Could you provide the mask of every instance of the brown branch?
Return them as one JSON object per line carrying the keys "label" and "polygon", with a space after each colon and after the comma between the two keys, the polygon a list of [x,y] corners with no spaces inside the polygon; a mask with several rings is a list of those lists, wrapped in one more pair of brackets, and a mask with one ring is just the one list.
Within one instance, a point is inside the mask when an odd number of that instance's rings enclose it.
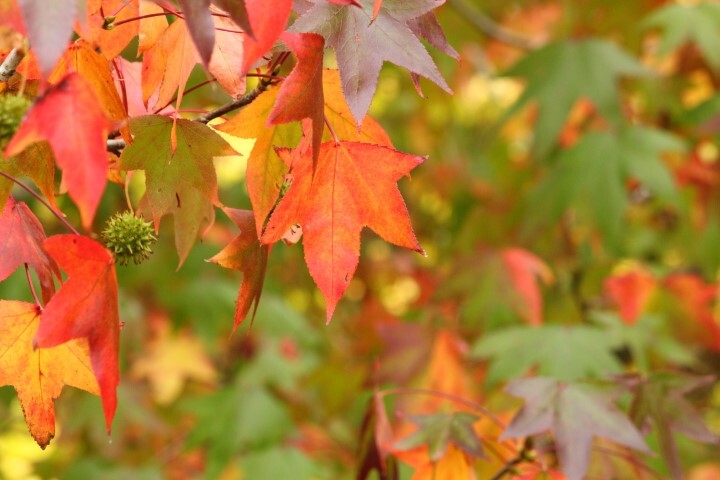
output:
{"label": "brown branch", "polygon": [[14,74],[18,66],[24,57],[25,53],[22,49],[14,48],[10,52],[0,66],[0,82],[4,83],[9,81]]}
{"label": "brown branch", "polygon": [[34,299],[36,305],[41,312],[43,309],[42,305],[39,299],[35,289],[31,275],[29,269],[28,263],[24,263],[24,269],[31,293]]}
{"label": "brown branch", "polygon": [[531,437],[527,437],[523,444],[522,448],[514,458],[507,462],[505,464],[502,469],[495,474],[490,480],[501,480],[505,475],[512,474],[515,470],[516,466],[522,463],[535,461],[536,454],[533,450],[533,443]]}
{"label": "brown branch", "polygon": [[482,32],[489,36],[509,45],[525,50],[532,50],[538,48],[537,42],[521,35],[498,24],[482,12],[477,9],[466,0],[448,0],[448,4],[452,6],[463,18]]}

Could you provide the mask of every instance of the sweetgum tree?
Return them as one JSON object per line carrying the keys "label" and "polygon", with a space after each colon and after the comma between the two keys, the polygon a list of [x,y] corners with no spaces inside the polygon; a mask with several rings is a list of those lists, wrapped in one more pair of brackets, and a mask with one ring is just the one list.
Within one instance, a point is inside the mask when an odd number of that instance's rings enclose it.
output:
{"label": "sweetgum tree", "polygon": [[718,309],[717,129],[720,10],[715,3],[671,4],[649,0],[610,5],[605,2],[524,3],[512,10],[499,1],[441,0],[0,0],[0,281],[0,384],[15,387],[1,390],[0,477],[132,478],[457,479],[707,478],[720,473],[718,438],[720,398],[715,382],[720,344]]}

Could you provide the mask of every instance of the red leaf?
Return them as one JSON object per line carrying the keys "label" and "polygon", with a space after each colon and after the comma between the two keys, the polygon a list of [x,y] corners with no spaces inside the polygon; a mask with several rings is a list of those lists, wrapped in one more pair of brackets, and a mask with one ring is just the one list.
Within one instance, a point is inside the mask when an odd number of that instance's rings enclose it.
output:
{"label": "red leaf", "polygon": [[254,39],[249,35],[245,35],[243,39],[243,46],[244,56],[240,74],[244,75],[252,67],[254,63],[266,54],[280,36],[285,29],[292,7],[292,0],[275,0],[271,2],[267,0],[246,0],[245,4],[255,38]]}
{"label": "red leaf", "polygon": [[269,246],[261,244],[257,237],[254,217],[252,211],[227,208],[222,209],[228,216],[240,229],[240,233],[220,252],[207,261],[243,272],[243,278],[236,303],[233,332],[241,324],[254,304],[252,318],[254,318],[262,291],[269,251]]}
{"label": "red leaf", "polygon": [[113,256],[104,247],[90,238],[78,235],[56,235],[44,241],[45,249],[69,275],[66,282],[45,307],[34,342],[37,348],[54,347],[77,338],[88,338],[92,368],[100,388],[107,429],[109,434],[117,403],[116,388],[119,382],[118,359],[119,334],[118,289]]}
{"label": "red leaf", "polygon": [[512,281],[522,301],[522,312],[530,325],[542,325],[542,296],[538,284],[538,278],[547,284],[552,283],[553,277],[551,270],[537,257],[528,251],[517,248],[503,249],[502,258],[509,273]]}
{"label": "red leaf", "polygon": [[183,16],[186,20],[188,29],[202,61],[206,66],[210,63],[215,41],[215,27],[209,7],[210,5],[210,0],[179,0],[183,10]]}
{"label": "red leaf", "polygon": [[10,196],[0,218],[0,231],[2,235],[0,242],[0,281],[4,280],[23,264],[27,264],[36,271],[41,285],[43,298],[47,303],[55,292],[55,287],[53,281],[53,274],[60,278],[60,271],[54,260],[49,257],[43,248],[42,243],[46,238],[41,224],[26,205],[22,202],[16,203]]}
{"label": "red leaf", "polygon": [[634,324],[649,302],[650,298],[656,287],[656,281],[651,275],[642,270],[635,270],[623,274],[613,275],[607,278],[604,283],[605,290],[614,303],[620,308],[620,315],[622,319],[626,324],[630,325]]}
{"label": "red leaf", "polygon": [[245,4],[245,0],[212,0],[212,3],[216,5],[227,12],[235,23],[242,28],[245,33],[254,38],[254,34],[251,27],[246,5]]}
{"label": "red leaf", "polygon": [[337,303],[345,291],[356,270],[359,258],[360,236],[363,227],[368,226],[387,241],[419,252],[423,251],[413,233],[406,207],[396,182],[421,163],[423,158],[402,153],[387,147],[355,142],[329,142],[321,145],[317,169],[313,180],[312,159],[309,149],[281,150],[279,155],[291,168],[293,183],[272,214],[262,238],[263,243],[275,243],[296,223],[300,224],[304,233],[305,258],[311,275],[325,297],[328,323]]}
{"label": "red leaf", "polygon": [[272,125],[297,121],[307,118],[312,119],[312,141],[313,161],[316,165],[323,132],[324,104],[322,70],[324,42],[323,36],[313,34],[295,34],[286,32],[282,35],[282,39],[297,56],[298,62],[292,72],[282,84],[275,105],[268,118],[268,123]]}
{"label": "red leaf", "polygon": [[108,165],[108,156],[106,150],[107,133],[112,127],[111,122],[107,120],[92,89],[80,75],[73,73],[67,76],[38,100],[28,112],[23,122],[5,150],[6,157],[16,155],[33,143],[44,139],[50,143],[58,165],[62,170],[69,194],[79,207],[84,228],[90,229],[99,202],[105,188]]}
{"label": "red leaf", "polygon": [[329,2],[341,5],[351,5],[356,6],[361,8],[362,6],[361,4],[356,1],[358,0],[328,0]]}

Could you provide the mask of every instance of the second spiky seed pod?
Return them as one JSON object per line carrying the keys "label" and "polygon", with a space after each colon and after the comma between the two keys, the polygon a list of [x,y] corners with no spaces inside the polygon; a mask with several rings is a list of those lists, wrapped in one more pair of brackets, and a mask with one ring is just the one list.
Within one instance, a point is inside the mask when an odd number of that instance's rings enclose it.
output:
{"label": "second spiky seed pod", "polygon": [[101,235],[105,245],[112,253],[117,264],[127,265],[131,259],[136,264],[140,264],[152,254],[151,246],[157,241],[151,222],[147,222],[141,217],[136,217],[131,212],[127,211],[116,214],[107,221],[106,226]]}

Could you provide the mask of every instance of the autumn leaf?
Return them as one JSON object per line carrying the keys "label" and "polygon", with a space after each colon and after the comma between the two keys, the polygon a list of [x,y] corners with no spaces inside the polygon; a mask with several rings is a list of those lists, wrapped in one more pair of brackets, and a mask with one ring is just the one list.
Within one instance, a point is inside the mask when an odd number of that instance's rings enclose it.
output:
{"label": "autumn leaf", "polygon": [[703,418],[692,404],[684,397],[689,393],[712,382],[713,377],[699,377],[682,373],[664,372],[653,372],[647,378],[637,375],[619,378],[621,382],[627,385],[633,393],[634,397],[630,415],[637,427],[645,430],[652,423],[657,430],[662,457],[666,463],[673,478],[677,480],[684,478],[674,433],[680,433],[696,441],[718,445],[719,439],[708,429]]}
{"label": "autumn leaf", "polygon": [[402,153],[387,147],[355,142],[329,142],[321,145],[318,165],[313,179],[311,153],[307,152],[294,159],[290,151],[282,150],[280,156],[290,168],[293,181],[286,195],[281,199],[269,221],[262,238],[263,243],[275,243],[296,223],[303,228],[305,257],[310,273],[326,300],[327,319],[329,323],[336,305],[352,279],[358,264],[361,231],[366,225],[387,241],[422,253],[423,251],[414,235],[403,199],[395,183],[421,163],[423,158]]}
{"label": "autumn leaf", "polygon": [[408,464],[415,469],[410,480],[464,479],[471,480],[476,480],[476,476],[473,465],[473,459],[452,443],[448,447],[447,453],[437,462],[431,460],[428,455],[426,447],[401,452],[397,452],[396,456],[403,462]]}
{"label": "autumn leaf", "polygon": [[84,2],[76,0],[61,0],[50,2],[42,0],[19,0],[31,45],[37,58],[44,76],[47,77],[67,46],[73,31],[73,22],[77,16],[83,21],[84,15]]}
{"label": "autumn leaf", "polygon": [[409,416],[409,420],[419,428],[414,433],[395,442],[392,447],[393,450],[400,451],[412,449],[422,445],[428,445],[428,454],[431,461],[436,462],[443,458],[448,453],[448,448],[451,443],[470,456],[480,458],[486,457],[480,441],[472,425],[480,418],[475,415],[464,412],[456,412],[454,413],[439,413]]}
{"label": "autumn leaf", "polygon": [[63,171],[63,178],[70,196],[77,204],[81,214],[83,226],[89,230],[105,187],[108,168],[108,158],[106,150],[107,132],[112,129],[112,123],[106,118],[90,85],[78,73],[71,73],[35,102],[5,150],[5,156],[17,155],[33,143],[42,140],[47,140],[53,151],[57,164]]}
{"label": "autumn leaf", "polygon": [[43,247],[43,243],[46,237],[41,224],[24,202],[16,203],[10,196],[0,217],[0,230],[3,234],[0,240],[0,281],[4,280],[20,266],[26,264],[35,270],[40,281],[43,298],[47,303],[55,292],[55,286],[53,280],[53,274],[56,278],[61,279],[59,268],[53,259],[48,256]]}
{"label": "autumn leaf", "polygon": [[[285,29],[292,7],[292,0],[250,0],[244,0],[253,34],[243,36],[243,59],[240,74],[245,75],[252,66],[269,51]],[[267,14],[268,9],[272,9],[272,15]]]}
{"label": "autumn leaf", "polygon": [[651,297],[657,286],[657,282],[653,276],[644,270],[640,269],[636,269],[628,272],[612,275],[605,279],[604,286],[608,296],[620,309],[620,316],[625,323],[632,326],[637,320],[646,307]]}
{"label": "autumn leaf", "polygon": [[616,388],[600,382],[591,383],[585,382],[564,383],[554,379],[542,377],[511,381],[506,390],[509,394],[525,400],[525,404],[515,416],[501,436],[500,441],[509,438],[522,438],[537,434],[550,429],[555,439],[556,450],[563,472],[569,480],[581,480],[586,473],[589,463],[593,437],[598,436],[643,452],[650,452],[643,439],[632,423],[615,405],[614,400],[621,392]]}
{"label": "autumn leaf", "polygon": [[232,20],[248,35],[252,38],[254,38],[254,34],[250,23],[249,16],[245,2],[245,0],[212,0],[212,3],[228,13]]}
{"label": "autumn leaf", "polygon": [[215,29],[211,13],[209,9],[210,4],[210,0],[178,0],[183,10],[183,16],[187,23],[187,27],[203,63],[207,66],[209,63],[213,52],[215,39]]}
{"label": "autumn leaf", "polygon": [[46,305],[33,344],[37,348],[52,348],[72,340],[86,338],[89,346],[91,365],[99,386],[108,433],[111,427],[117,404],[116,388],[119,382],[118,356],[120,323],[118,309],[118,289],[113,256],[101,245],[90,238],[78,235],[56,235],[45,240],[44,247],[47,252],[70,277]]}
{"label": "autumn leaf", "polygon": [[509,274],[511,280],[523,304],[522,313],[524,318],[532,325],[540,325],[542,321],[542,294],[538,285],[538,278],[547,284],[553,283],[554,278],[552,272],[539,258],[524,249],[514,248],[509,248],[502,251],[501,256]]}
{"label": "autumn leaf", "polygon": [[[55,163],[52,151],[47,142],[38,142],[29,146],[16,156],[8,158],[3,157],[0,153],[0,170],[15,177],[25,175],[34,181],[46,199],[53,207],[57,207],[54,194],[55,184]],[[4,208],[5,203],[15,183],[4,177],[0,177],[0,208]]]}
{"label": "autumn leaf", "polygon": [[379,73],[384,61],[389,61],[431,80],[446,91],[452,93],[425,48],[406,23],[425,14],[445,2],[441,0],[429,2],[408,2],[401,0],[384,0],[375,20],[371,22],[371,0],[361,0],[362,8],[319,1],[292,25],[291,32],[315,32],[325,37],[326,43],[335,50],[345,96],[356,121],[361,124],[367,112],[376,88]]}
{"label": "autumn leaf", "polygon": [[52,348],[34,349],[33,339],[41,321],[41,314],[39,308],[32,304],[21,302],[0,300],[0,380],[0,386],[11,385],[15,387],[31,434],[41,448],[45,448],[55,435],[55,412],[53,400],[60,395],[64,385],[69,385],[99,395],[97,382],[93,376],[86,339],[75,339]]}
{"label": "autumn leaf", "polygon": [[114,24],[139,17],[139,3],[148,3],[137,0],[87,0],[87,15],[86,28],[81,29],[83,38],[98,48],[107,61],[118,57],[138,33],[138,23],[133,21],[124,24],[117,28],[105,28],[106,18],[114,15]]}
{"label": "autumn leaf", "polygon": [[394,456],[390,455],[388,449],[392,441],[392,432],[382,396],[375,392],[369,402],[363,418],[358,445],[358,465],[356,480],[368,480],[372,471],[376,471],[380,480],[395,480],[399,477],[397,462]]}
{"label": "autumn leaf", "polygon": [[292,72],[283,82],[278,93],[275,105],[267,119],[270,125],[298,121],[308,117],[312,120],[312,141],[313,161],[316,165],[324,127],[324,104],[322,71],[324,40],[320,35],[310,34],[296,34],[285,32],[281,38],[297,56],[298,62]]}
{"label": "autumn leaf", "polygon": [[233,331],[241,324],[252,308],[253,312],[251,320],[254,320],[262,291],[269,252],[269,246],[261,244],[257,236],[253,212],[248,210],[239,210],[226,207],[222,209],[228,216],[240,229],[240,234],[235,237],[228,246],[207,261],[214,263],[226,268],[230,268],[243,272],[243,277],[236,303]]}
{"label": "autumn leaf", "polygon": [[149,115],[131,119],[130,126],[135,141],[123,151],[120,160],[120,168],[124,170],[144,170],[146,174],[146,187],[145,200],[151,212],[157,232],[162,217],[167,214],[173,214],[175,222],[175,242],[179,257],[179,266],[183,264],[204,223],[208,228],[214,221],[215,213],[213,204],[218,203],[217,192],[217,181],[212,157],[237,154],[219,135],[206,125],[183,119],[176,119],[177,149],[172,149],[171,134],[174,123],[173,119],[156,115]]}

